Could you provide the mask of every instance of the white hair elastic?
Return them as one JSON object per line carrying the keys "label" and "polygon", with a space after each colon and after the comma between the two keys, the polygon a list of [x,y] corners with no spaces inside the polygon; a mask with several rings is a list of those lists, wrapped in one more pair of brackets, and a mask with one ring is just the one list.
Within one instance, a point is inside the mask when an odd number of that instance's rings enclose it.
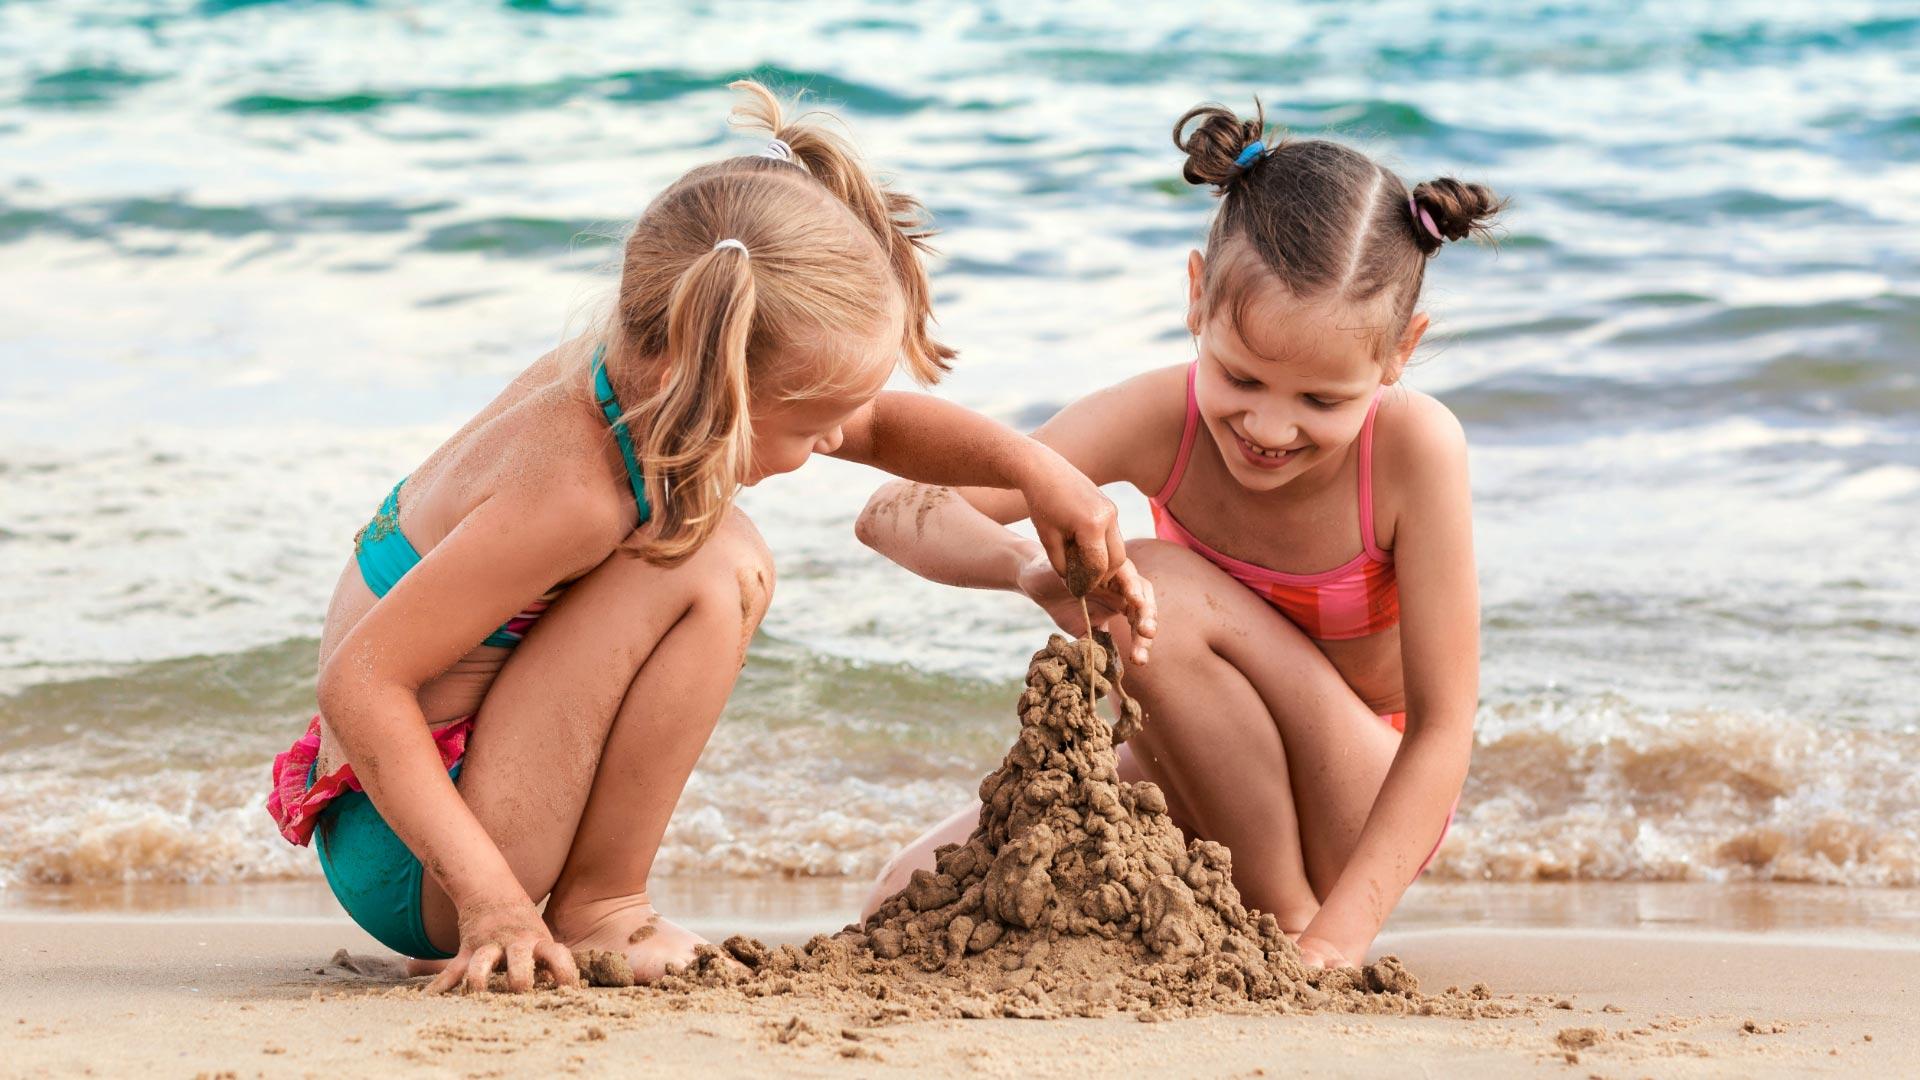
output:
{"label": "white hair elastic", "polygon": [[712,249],[717,251],[723,248],[736,248],[745,256],[750,258],[751,254],[748,248],[741,240],[733,238],[728,238],[717,241]]}
{"label": "white hair elastic", "polygon": [[761,152],[761,156],[772,158],[790,163],[793,161],[793,151],[789,144],[778,138],[773,138]]}

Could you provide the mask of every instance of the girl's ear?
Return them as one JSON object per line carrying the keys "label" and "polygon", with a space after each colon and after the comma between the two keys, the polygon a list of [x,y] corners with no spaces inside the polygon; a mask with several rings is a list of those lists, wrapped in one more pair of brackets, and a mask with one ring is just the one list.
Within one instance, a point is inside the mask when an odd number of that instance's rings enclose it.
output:
{"label": "girl's ear", "polygon": [[1423,312],[1416,312],[1410,319],[1407,327],[1389,360],[1383,385],[1392,385],[1399,380],[1424,334],[1430,325],[1429,316]]}
{"label": "girl's ear", "polygon": [[1197,337],[1203,321],[1203,304],[1205,260],[1199,250],[1191,250],[1187,260],[1187,269],[1189,280],[1189,303],[1186,320],[1190,333]]}

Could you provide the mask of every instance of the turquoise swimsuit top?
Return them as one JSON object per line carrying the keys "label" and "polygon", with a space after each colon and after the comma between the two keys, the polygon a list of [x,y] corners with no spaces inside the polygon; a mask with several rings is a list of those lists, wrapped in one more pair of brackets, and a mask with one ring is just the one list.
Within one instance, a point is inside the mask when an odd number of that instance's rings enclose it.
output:
{"label": "turquoise swimsuit top", "polygon": [[[377,598],[385,596],[403,576],[421,561],[420,555],[399,528],[397,496],[405,482],[404,478],[391,490],[368,525],[355,538],[355,558],[364,582]],[[605,344],[597,347],[591,363],[596,400],[621,451],[642,525],[650,519],[651,513],[630,430],[622,418],[623,411],[613,391],[604,367]],[[538,614],[558,593],[558,588],[536,602],[534,607],[510,620],[483,640],[485,645],[510,648],[517,646]]]}

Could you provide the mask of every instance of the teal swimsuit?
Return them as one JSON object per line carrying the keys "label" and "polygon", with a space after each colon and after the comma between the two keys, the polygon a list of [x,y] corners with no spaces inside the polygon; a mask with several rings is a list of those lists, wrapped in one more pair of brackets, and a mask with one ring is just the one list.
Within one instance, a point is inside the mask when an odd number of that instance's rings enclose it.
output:
{"label": "teal swimsuit", "polygon": [[[452,956],[434,947],[425,930],[421,907],[424,872],[421,863],[386,823],[363,790],[348,790],[319,810],[313,835],[323,872],[338,901],[355,922],[385,945],[406,956],[443,960]],[[364,581],[376,597],[382,597],[422,559],[399,528],[397,501],[401,484],[397,484],[356,539],[356,560]],[[642,525],[650,519],[650,509],[632,438],[605,371],[603,344],[594,353],[592,368],[596,400],[620,448]],[[545,605],[538,602],[486,637],[484,644],[510,648],[519,644]],[[464,760],[453,762],[448,775],[457,782]],[[313,787],[318,761],[307,770],[306,786]]]}

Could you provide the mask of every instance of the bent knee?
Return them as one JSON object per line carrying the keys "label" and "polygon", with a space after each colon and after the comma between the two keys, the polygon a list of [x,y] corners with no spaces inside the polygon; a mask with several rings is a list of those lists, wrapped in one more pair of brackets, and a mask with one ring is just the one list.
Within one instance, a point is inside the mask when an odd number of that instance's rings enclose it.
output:
{"label": "bent knee", "polygon": [[1318,655],[1317,647],[1298,627],[1273,607],[1266,598],[1197,552],[1167,541],[1147,539],[1128,542],[1129,556],[1154,589],[1157,629],[1153,650],[1156,657],[1180,656],[1183,650],[1205,650],[1221,656],[1247,656],[1245,646],[1250,638],[1260,640],[1262,650],[1269,653],[1296,651]]}
{"label": "bent knee", "polygon": [[1130,540],[1127,546],[1130,560],[1153,587],[1160,633],[1156,638],[1155,650],[1184,636],[1168,630],[1188,629],[1220,622],[1232,602],[1241,600],[1247,588],[1218,567],[1189,549],[1160,539]]}
{"label": "bent knee", "polygon": [[697,554],[691,568],[699,578],[695,588],[695,605],[737,616],[741,625],[743,656],[746,642],[759,625],[771,602],[775,584],[775,570],[771,552],[751,520],[737,508],[732,508],[726,519]]}
{"label": "bent knee", "polygon": [[1192,550],[1175,543],[1155,538],[1136,538],[1126,543],[1129,558],[1140,572],[1158,585],[1160,580],[1217,575],[1232,580],[1223,570]]}

